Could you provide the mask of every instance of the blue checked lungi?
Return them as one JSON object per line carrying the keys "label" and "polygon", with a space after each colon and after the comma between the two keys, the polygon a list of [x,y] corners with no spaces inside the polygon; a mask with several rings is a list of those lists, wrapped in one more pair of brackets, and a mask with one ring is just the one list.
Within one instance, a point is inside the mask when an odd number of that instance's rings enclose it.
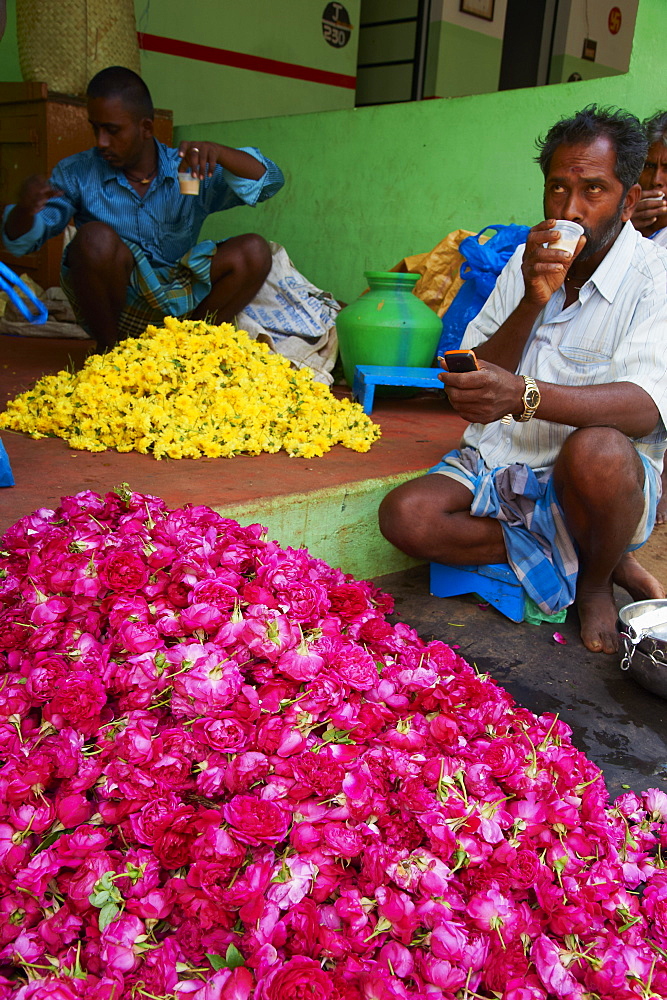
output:
{"label": "blue checked lungi", "polygon": [[[140,246],[128,240],[123,240],[133,254],[135,265],[130,276],[125,305],[118,324],[119,339],[129,336],[140,336],[149,324],[161,325],[165,316],[183,317],[188,315],[211,291],[210,271],[211,261],[217,250],[217,244],[210,240],[201,241],[172,266],[157,267],[151,264]],[[61,269],[61,284],[71,304],[80,325],[87,329],[76,300],[69,278],[70,270],[66,263],[66,253]]]}
{"label": "blue checked lungi", "polygon": [[[478,517],[494,517],[501,523],[509,563],[526,592],[544,613],[553,614],[572,604],[575,598],[578,569],[578,557],[575,543],[566,526],[564,514],[556,495],[551,468],[536,472],[526,465],[520,463],[488,470],[476,449],[467,447],[449,452],[429,473],[446,474],[471,490],[473,497],[470,513]],[[644,511],[628,551],[638,548],[646,542],[654,526],[657,506],[661,493],[660,475],[645,456],[640,454],[644,470]]]}

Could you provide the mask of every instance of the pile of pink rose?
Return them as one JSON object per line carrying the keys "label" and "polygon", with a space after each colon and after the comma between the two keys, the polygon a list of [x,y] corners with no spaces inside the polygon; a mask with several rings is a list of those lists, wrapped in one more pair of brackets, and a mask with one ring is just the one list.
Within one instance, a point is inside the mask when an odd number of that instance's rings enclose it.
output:
{"label": "pile of pink rose", "polygon": [[610,806],[600,771],[570,743],[570,730],[553,715],[536,718],[439,640],[425,644],[409,626],[387,622],[392,599],[302,551],[281,548],[256,525],[245,528],[201,505],[170,511],[161,500],[121,488],[103,498],[87,491],[24,518],[6,533],[0,546],[0,1000],[479,1000],[593,1000],[667,997],[667,795],[659,790],[623,795]]}

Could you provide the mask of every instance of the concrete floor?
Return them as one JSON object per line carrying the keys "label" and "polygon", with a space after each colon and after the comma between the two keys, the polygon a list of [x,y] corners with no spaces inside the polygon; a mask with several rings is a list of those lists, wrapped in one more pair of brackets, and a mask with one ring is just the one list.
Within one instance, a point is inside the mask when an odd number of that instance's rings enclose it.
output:
{"label": "concrete floor", "polygon": [[[435,637],[459,646],[463,656],[508,689],[517,701],[536,712],[555,711],[572,728],[575,744],[602,768],[612,797],[628,786],[637,791],[650,787],[667,788],[667,702],[641,688],[620,669],[620,657],[591,654],[579,642],[576,612],[571,611],[565,624],[556,627],[568,641],[564,646],[553,641],[554,626],[512,623],[490,607],[481,607],[474,597],[440,599],[430,597],[425,566],[379,578],[377,582],[396,597],[395,619],[407,622],[425,638]],[[162,496],[172,507],[191,502],[216,506],[247,502],[260,496],[300,493],[369,478],[425,469],[457,442],[463,424],[444,412],[433,394],[406,400],[380,400],[372,416],[383,428],[383,438],[365,456],[337,447],[320,460],[291,459],[283,454],[213,460],[158,462],[147,456],[74,452],[58,439],[34,441],[20,434],[1,433],[18,485],[0,492],[0,532],[36,507],[56,505],[60,497],[88,488],[101,493],[126,480],[133,489]],[[83,342],[0,337],[0,403],[33,384],[41,374],[82,362],[87,348]],[[665,581],[663,555],[667,546],[667,528],[660,529],[650,541],[648,567]],[[628,603],[628,596],[618,591],[618,606]]]}

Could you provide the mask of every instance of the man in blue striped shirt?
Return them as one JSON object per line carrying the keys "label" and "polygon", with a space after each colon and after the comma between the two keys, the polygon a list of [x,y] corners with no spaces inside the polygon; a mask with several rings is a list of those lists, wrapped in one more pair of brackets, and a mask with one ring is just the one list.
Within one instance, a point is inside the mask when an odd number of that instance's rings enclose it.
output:
{"label": "man in blue striped shirt", "polygon": [[[119,337],[141,333],[148,323],[160,323],[164,315],[217,318],[217,322],[229,321],[256,295],[271,267],[270,247],[257,233],[238,236],[217,244],[210,240],[197,243],[202,224],[209,214],[244,204],[252,206],[273,196],[285,183],[280,169],[254,148],[236,149],[209,142],[184,141],[175,150],[154,139],[152,102],[147,86],[138,75],[123,67],[111,67],[98,73],[88,85],[88,112],[96,143],[94,148],[60,161],[49,179],[36,176],[26,180],[16,205],[9,205],[4,214],[2,234],[5,247],[18,256],[32,252],[50,238],[62,232],[73,217],[77,232],[64,254],[61,278],[78,318],[103,351],[113,346]],[[188,169],[199,184],[198,194],[181,194],[177,173]]]}

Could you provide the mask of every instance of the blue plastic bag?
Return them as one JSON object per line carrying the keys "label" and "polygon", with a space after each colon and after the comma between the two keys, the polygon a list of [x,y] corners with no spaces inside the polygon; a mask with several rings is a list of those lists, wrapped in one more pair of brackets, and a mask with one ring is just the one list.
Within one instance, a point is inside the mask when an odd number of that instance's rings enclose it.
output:
{"label": "blue plastic bag", "polygon": [[14,485],[14,480],[8,457],[5,448],[0,440],[0,487],[9,487]]}
{"label": "blue plastic bag", "polygon": [[[461,241],[458,251],[465,257],[459,273],[465,281],[443,317],[443,330],[437,349],[437,355],[441,356],[445,350],[458,349],[468,324],[478,314],[493,290],[498,276],[518,246],[526,240],[529,226],[511,225],[492,225]],[[495,235],[482,244],[478,239],[490,230],[495,230]]]}

